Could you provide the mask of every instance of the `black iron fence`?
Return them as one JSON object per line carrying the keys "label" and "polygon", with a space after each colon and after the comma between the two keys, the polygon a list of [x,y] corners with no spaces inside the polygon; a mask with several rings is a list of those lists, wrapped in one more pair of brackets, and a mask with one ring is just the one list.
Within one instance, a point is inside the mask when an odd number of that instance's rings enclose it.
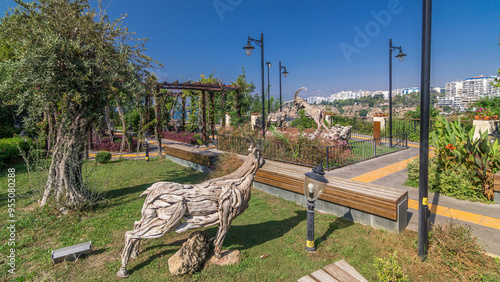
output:
{"label": "black iron fence", "polygon": [[[282,141],[265,139],[257,139],[253,141],[258,145],[263,156],[267,159],[288,163],[312,167],[323,161],[323,166],[328,170],[358,162],[407,148],[407,135],[404,133],[392,135],[392,144],[390,144],[391,137],[384,137],[352,142],[345,142],[339,145],[327,146],[323,146],[304,144],[299,144]],[[217,145],[219,150],[228,151],[241,154],[247,154],[249,144],[244,138],[236,136],[224,135],[219,135]]]}

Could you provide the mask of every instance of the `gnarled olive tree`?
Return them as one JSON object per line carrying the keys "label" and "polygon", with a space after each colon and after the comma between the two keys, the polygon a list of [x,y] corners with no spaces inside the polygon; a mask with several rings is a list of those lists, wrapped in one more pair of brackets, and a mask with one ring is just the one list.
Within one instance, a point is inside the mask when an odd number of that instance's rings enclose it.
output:
{"label": "gnarled olive tree", "polygon": [[14,57],[0,63],[0,69],[5,75],[0,78],[0,93],[30,115],[24,123],[28,125],[37,122],[45,115],[52,121],[54,133],[51,139],[52,145],[52,158],[48,178],[40,205],[43,206],[52,201],[58,206],[77,207],[88,201],[89,192],[83,186],[81,169],[83,162],[85,141],[90,125],[104,114],[104,110],[110,99],[117,99],[117,91],[130,95],[141,86],[140,76],[143,69],[157,64],[143,54],[145,40],[131,39],[132,33],[121,25],[123,18],[111,22],[99,6],[92,10],[88,0],[39,0],[31,3],[15,0],[18,6],[10,11],[0,22],[0,39],[14,51]]}

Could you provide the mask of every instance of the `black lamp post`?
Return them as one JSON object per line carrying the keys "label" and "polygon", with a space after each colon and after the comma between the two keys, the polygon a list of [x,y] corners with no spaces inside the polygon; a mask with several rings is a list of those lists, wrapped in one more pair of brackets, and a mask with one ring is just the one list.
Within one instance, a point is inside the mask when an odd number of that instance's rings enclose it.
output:
{"label": "black lamp post", "polygon": [[392,39],[389,39],[389,125],[390,145],[391,149],[393,145],[392,142],[392,90],[392,52],[396,50],[399,50],[399,54],[395,56],[401,62],[403,62],[404,58],[407,55],[402,52],[402,50],[401,46],[397,47],[392,45]]}
{"label": "black lamp post", "polygon": [[432,0],[423,0],[422,21],[421,78],[421,117],[420,136],[419,175],[419,212],[418,223],[418,255],[423,261],[427,257],[428,237],[428,227],[430,215],[430,210],[428,204],[428,171],[429,149],[429,134],[430,120],[429,116],[430,108],[430,82],[431,60],[431,34]]}
{"label": "black lamp post", "polygon": [[248,36],[248,38],[247,45],[242,48],[245,49],[247,55],[250,56],[252,52],[253,48],[254,50],[256,48],[251,45],[251,41],[255,42],[257,45],[261,47],[261,65],[262,97],[262,117],[261,121],[262,125],[263,138],[265,138],[265,131],[266,133],[265,126],[265,105],[264,99],[265,101],[264,86],[264,40],[263,33],[261,33],[261,37],[260,40],[256,39],[254,39]]}
{"label": "black lamp post", "polygon": [[147,130],[144,135],[144,139],[146,148],[146,154],[145,159],[148,163],[149,161],[149,140],[151,136]]}
{"label": "black lamp post", "polygon": [[[286,67],[281,65],[281,61],[279,61],[279,80],[280,96],[279,100],[280,108],[280,113],[282,110],[282,97],[281,80],[281,75],[283,74],[284,77],[286,77],[288,73],[286,69]],[[283,68],[283,73],[282,71]]]}
{"label": "black lamp post", "polygon": [[271,63],[270,62],[266,62],[268,75],[268,84],[267,88],[268,100],[268,114],[270,114],[272,110],[271,110],[270,93],[270,85],[269,76],[271,65]]}
{"label": "black lamp post", "polygon": [[306,250],[310,252],[315,252],[314,239],[314,214],[315,202],[320,196],[324,190],[328,181],[324,176],[325,173],[321,162],[319,165],[312,169],[312,172],[305,173],[304,188],[304,193],[308,202],[307,207],[307,225],[306,246]]}

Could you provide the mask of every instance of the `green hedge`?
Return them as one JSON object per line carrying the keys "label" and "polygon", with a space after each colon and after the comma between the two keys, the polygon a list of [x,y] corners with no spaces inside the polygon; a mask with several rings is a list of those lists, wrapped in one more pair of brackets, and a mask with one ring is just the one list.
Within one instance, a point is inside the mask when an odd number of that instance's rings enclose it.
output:
{"label": "green hedge", "polygon": [[11,164],[21,159],[21,154],[20,156],[19,148],[25,151],[29,150],[31,142],[30,140],[25,141],[19,137],[14,137],[12,138],[8,138],[0,139],[0,168],[3,168],[10,164]]}

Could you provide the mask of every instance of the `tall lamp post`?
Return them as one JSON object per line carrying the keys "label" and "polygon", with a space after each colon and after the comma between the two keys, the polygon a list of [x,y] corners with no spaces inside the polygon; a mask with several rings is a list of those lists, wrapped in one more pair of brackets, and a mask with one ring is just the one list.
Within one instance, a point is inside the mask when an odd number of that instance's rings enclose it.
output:
{"label": "tall lamp post", "polygon": [[[281,61],[279,61],[279,80],[280,96],[279,100],[280,110],[281,113],[282,109],[282,96],[281,79],[281,78],[282,73],[284,77],[286,77],[288,73],[286,69],[286,66],[282,66],[281,63]],[[282,71],[283,68],[283,73]]]}
{"label": "tall lamp post", "polygon": [[267,81],[268,80],[267,92],[268,96],[268,114],[272,113],[271,112],[271,108],[270,95],[270,85],[269,76],[271,65],[271,63],[270,62],[266,62],[268,75]]}
{"label": "tall lamp post", "polygon": [[322,162],[319,165],[312,169],[312,172],[305,173],[304,188],[304,193],[308,202],[307,207],[307,223],[306,246],[306,250],[310,252],[315,252],[314,237],[314,214],[315,202],[320,196],[325,189],[326,185],[329,181],[325,177]]}
{"label": "tall lamp post", "polygon": [[389,125],[390,145],[391,149],[393,145],[392,142],[392,136],[393,132],[392,131],[392,52],[398,50],[399,50],[399,54],[395,56],[401,62],[403,62],[404,58],[407,55],[402,52],[402,50],[401,46],[397,47],[392,45],[392,39],[389,39]]}
{"label": "tall lamp post", "polygon": [[146,148],[146,152],[145,155],[146,153],[145,159],[148,163],[149,161],[149,140],[151,136],[149,132],[147,130],[144,135],[144,139]]}
{"label": "tall lamp post", "polygon": [[261,69],[262,101],[262,119],[261,121],[262,125],[263,138],[265,138],[265,111],[264,84],[264,40],[263,33],[261,33],[261,35],[260,40],[256,39],[254,39],[248,36],[248,38],[247,45],[242,48],[245,49],[247,55],[250,56],[251,54],[253,49],[256,49],[251,44],[252,41],[256,43],[257,45],[261,47]]}
{"label": "tall lamp post", "polygon": [[423,0],[422,25],[421,78],[421,117],[420,136],[419,175],[419,189],[418,246],[418,255],[423,261],[427,257],[428,233],[428,227],[430,214],[430,210],[428,204],[428,171],[429,149],[429,129],[430,121],[429,117],[430,107],[430,82],[431,60],[431,34],[432,0]]}

